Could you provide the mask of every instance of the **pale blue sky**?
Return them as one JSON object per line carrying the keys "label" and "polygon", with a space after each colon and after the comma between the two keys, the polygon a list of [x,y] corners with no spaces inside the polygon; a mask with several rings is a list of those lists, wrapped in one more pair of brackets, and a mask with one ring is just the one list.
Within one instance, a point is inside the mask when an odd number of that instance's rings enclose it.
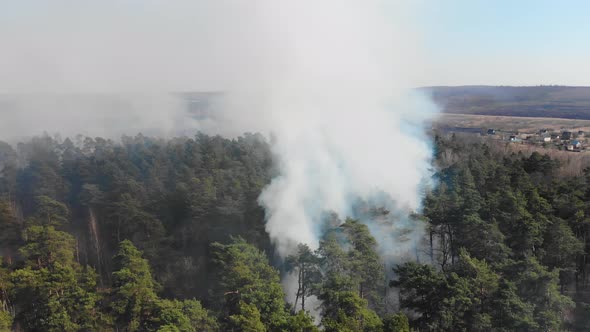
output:
{"label": "pale blue sky", "polygon": [[529,54],[533,52],[557,52],[561,50],[587,52],[590,48],[589,38],[590,30],[590,1],[504,0],[448,0],[426,7],[425,24],[431,38],[430,42],[435,49],[447,51],[451,53],[469,53],[471,49],[489,53],[514,52]]}
{"label": "pale blue sky", "polygon": [[432,53],[432,62],[435,69],[432,78],[442,84],[573,84],[590,85],[590,1],[574,0],[442,0],[440,1],[422,1],[420,9],[424,14],[423,30],[427,49]]}
{"label": "pale blue sky", "polygon": [[[105,76],[111,64],[121,65],[114,76],[102,80],[107,86],[115,81],[120,82],[149,68],[160,67],[153,74],[171,80],[185,72],[192,60],[204,56],[202,50],[186,41],[210,38],[206,33],[199,37],[199,30],[206,31],[209,24],[219,25],[215,15],[223,12],[223,22],[232,22],[240,19],[240,10],[233,10],[231,5],[217,7],[214,15],[208,15],[205,9],[219,0],[169,1],[154,0],[102,1],[20,1],[0,0],[0,91],[14,86],[21,90],[26,89],[31,82],[44,77],[48,79]],[[527,85],[549,84],[590,85],[590,1],[574,0],[406,0],[409,8],[407,15],[409,42],[404,42],[403,48],[417,48],[423,54],[413,70],[418,73],[415,85],[456,85],[479,84]],[[196,77],[200,69],[196,66],[191,74]],[[70,79],[73,85],[79,84],[81,80]],[[95,72],[87,72],[94,63]],[[28,70],[34,76],[23,75]],[[162,66],[164,59],[170,63]],[[242,6],[247,3],[236,0]]]}

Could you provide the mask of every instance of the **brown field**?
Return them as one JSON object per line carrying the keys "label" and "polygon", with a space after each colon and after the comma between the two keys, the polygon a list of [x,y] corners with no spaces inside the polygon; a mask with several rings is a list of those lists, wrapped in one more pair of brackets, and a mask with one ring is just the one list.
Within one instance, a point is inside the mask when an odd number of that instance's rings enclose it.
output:
{"label": "brown field", "polygon": [[[491,128],[502,131],[510,131],[524,133],[535,133],[542,129],[547,129],[559,132],[564,130],[575,131],[583,130],[590,134],[590,120],[577,120],[571,119],[547,118],[472,115],[444,114],[435,122],[435,126],[470,128]],[[554,159],[559,160],[561,164],[560,171],[560,175],[565,176],[573,176],[582,174],[583,170],[590,166],[590,150],[586,149],[581,152],[572,152],[563,150],[559,150],[554,147],[550,148],[545,148],[539,145],[523,143],[515,143],[494,139],[488,136],[481,136],[474,141],[488,142],[493,149],[504,154],[509,153],[521,153],[525,156],[529,156],[532,152],[537,152],[548,155]],[[590,142],[586,138],[585,142]]]}
{"label": "brown field", "polygon": [[508,131],[516,131],[528,133],[533,133],[543,129],[551,129],[555,131],[560,131],[564,130],[577,131],[581,130],[590,132],[590,120],[565,119],[557,118],[514,117],[510,116],[465,115],[461,114],[441,114],[435,124],[453,127],[490,128]]}

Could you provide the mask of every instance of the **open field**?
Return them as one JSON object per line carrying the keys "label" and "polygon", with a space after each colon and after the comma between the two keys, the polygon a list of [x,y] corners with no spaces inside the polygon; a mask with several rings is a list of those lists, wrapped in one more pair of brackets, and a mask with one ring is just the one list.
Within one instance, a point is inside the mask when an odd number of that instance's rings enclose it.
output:
{"label": "open field", "polygon": [[590,87],[556,86],[533,86],[525,87],[503,86],[465,86],[443,87],[426,87],[421,89],[432,98],[444,113],[461,114],[470,114],[508,116],[583,119],[590,120]]}
{"label": "open field", "polygon": [[571,131],[578,131],[580,130],[590,132],[590,120],[567,119],[557,118],[526,117],[504,116],[475,115],[457,114],[442,114],[435,123],[435,126],[475,128],[490,128],[508,131],[528,132],[532,133],[537,132],[541,129],[548,129],[556,131],[568,130]]}
{"label": "open field", "polygon": [[[487,129],[491,128],[505,132],[536,133],[541,129],[547,129],[554,132],[570,131],[575,132],[580,131],[590,132],[590,120],[582,120],[551,118],[525,117],[446,114],[442,114],[434,124],[434,127],[459,128],[476,128]],[[565,176],[580,175],[586,167],[590,167],[590,150],[586,149],[579,152],[572,152],[557,148],[555,143],[550,144],[545,147],[538,143],[532,144],[526,141],[515,143],[489,136],[469,135],[470,139],[476,142],[487,142],[494,149],[504,154],[515,153],[522,153],[525,157],[535,152],[548,155],[552,158],[559,161],[561,165],[559,174]]]}

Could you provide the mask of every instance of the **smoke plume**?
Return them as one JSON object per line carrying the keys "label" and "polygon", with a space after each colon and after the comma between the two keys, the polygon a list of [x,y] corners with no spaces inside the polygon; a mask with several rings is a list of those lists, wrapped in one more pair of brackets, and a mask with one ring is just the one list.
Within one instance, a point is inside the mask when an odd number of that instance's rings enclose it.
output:
{"label": "smoke plume", "polygon": [[[261,194],[259,201],[266,211],[266,228],[281,257],[290,254],[299,242],[316,247],[321,234],[322,215],[332,210],[342,218],[355,215],[354,204],[360,200],[395,211],[386,222],[362,217],[375,233],[383,251],[399,253],[411,251],[420,235],[420,226],[408,218],[410,212],[420,208],[422,183],[428,175],[431,149],[423,128],[435,112],[428,100],[411,89],[421,75],[424,63],[420,34],[415,25],[416,8],[398,1],[357,0],[239,1],[106,1],[88,2],[59,1],[33,10],[27,5],[13,4],[12,20],[0,14],[0,37],[4,46],[0,56],[0,91],[8,94],[2,97],[0,130],[6,135],[38,134],[41,130],[111,136],[143,130],[171,134],[195,130],[232,136],[257,131],[269,136],[279,174]],[[168,93],[180,91],[224,91],[225,98],[209,112],[210,118],[196,120],[177,96]],[[55,93],[77,93],[83,96],[63,101]],[[110,94],[108,103],[87,96],[97,93]]]}
{"label": "smoke plume", "polygon": [[[316,248],[321,232],[322,217],[326,211],[336,212],[341,218],[354,215],[353,204],[359,199],[371,202],[380,202],[381,206],[405,212],[397,220],[397,228],[418,228],[417,224],[408,222],[407,212],[420,208],[421,187],[428,172],[431,150],[423,125],[434,114],[432,105],[422,96],[416,95],[410,88],[412,80],[411,70],[420,70],[415,47],[410,43],[412,36],[401,16],[407,9],[377,1],[299,1],[294,2],[268,2],[257,22],[263,28],[264,48],[255,62],[245,65],[250,69],[257,68],[256,75],[246,75],[248,81],[230,91],[227,102],[218,113],[220,126],[215,129],[259,130],[272,136],[272,147],[280,174],[263,192],[259,199],[267,214],[267,229],[281,256],[289,255],[298,243],[306,243]],[[393,238],[377,234],[383,246],[391,250]],[[415,244],[407,244],[408,250]]]}

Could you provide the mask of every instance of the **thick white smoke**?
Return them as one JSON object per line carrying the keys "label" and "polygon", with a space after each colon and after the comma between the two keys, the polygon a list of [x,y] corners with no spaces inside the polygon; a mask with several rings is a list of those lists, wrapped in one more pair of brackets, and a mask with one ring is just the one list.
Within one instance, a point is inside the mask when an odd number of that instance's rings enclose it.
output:
{"label": "thick white smoke", "polygon": [[267,211],[267,231],[276,242],[280,255],[287,255],[299,242],[317,245],[321,217],[326,210],[335,212],[343,217],[351,214],[352,203],[359,197],[369,200],[380,192],[388,193],[400,208],[417,209],[420,204],[420,185],[428,170],[430,152],[427,137],[406,122],[407,112],[416,112],[411,104],[388,106],[384,100],[367,98],[385,98],[367,91],[343,91],[332,100],[304,100],[285,106],[288,113],[296,113],[299,120],[291,120],[279,123],[273,150],[277,156],[281,175],[273,180],[260,197],[260,201]]}
{"label": "thick white smoke", "polygon": [[[417,15],[410,2],[369,0],[267,0],[245,1],[232,0],[156,1],[116,1],[76,2],[60,0],[51,5],[38,4],[39,8],[14,4],[11,19],[0,13],[0,36],[4,46],[0,56],[0,92],[9,92],[8,101],[0,106],[11,111],[1,113],[0,130],[4,134],[38,134],[42,130],[113,136],[148,129],[169,134],[182,130],[199,129],[210,133],[232,135],[258,131],[270,136],[279,174],[258,199],[267,211],[267,229],[281,256],[289,255],[299,241],[315,248],[321,235],[320,225],[323,212],[334,211],[342,218],[354,213],[353,206],[358,199],[376,202],[396,211],[396,217],[386,223],[366,219],[384,250],[404,252],[412,249],[420,228],[406,217],[409,211],[419,208],[421,200],[421,183],[427,175],[431,150],[422,125],[434,115],[432,104],[410,90],[424,76],[420,34],[415,27]],[[175,91],[224,91],[226,98],[212,113],[213,118],[196,122],[177,99],[166,93]],[[87,96],[74,101],[22,95],[22,93],[106,93],[121,97],[111,106]],[[18,101],[10,99],[13,93],[21,94]]]}
{"label": "thick white smoke", "polygon": [[247,84],[234,86],[228,95],[229,101],[223,109],[219,129],[238,128],[236,132],[256,129],[273,135],[273,149],[280,174],[263,192],[259,200],[267,212],[267,229],[281,256],[290,255],[298,242],[316,247],[320,236],[321,219],[326,211],[334,211],[343,218],[352,214],[352,205],[356,199],[372,200],[376,197],[388,196],[398,210],[414,210],[420,207],[422,182],[428,173],[431,150],[422,126],[434,114],[432,105],[410,91],[411,71],[420,69],[415,47],[410,41],[413,36],[400,16],[402,7],[387,5],[380,1],[333,1],[266,2],[256,21],[263,29],[260,38],[268,43],[253,65],[264,68],[256,75],[248,76]]}
{"label": "thick white smoke", "polygon": [[[367,224],[379,243],[381,253],[387,265],[418,256],[417,248],[423,232],[422,225],[408,217],[410,212],[420,208],[423,186],[429,175],[431,148],[423,126],[434,116],[434,107],[429,101],[411,90],[413,73],[421,68],[413,33],[402,16],[408,14],[408,8],[377,1],[324,0],[326,1],[268,2],[259,9],[256,23],[263,29],[256,39],[264,46],[251,63],[244,64],[254,75],[246,75],[247,81],[240,80],[229,91],[227,103],[219,110],[216,129],[236,134],[248,129],[270,134],[279,175],[262,192],[259,201],[266,211],[266,228],[281,257],[294,253],[297,243],[305,243],[316,249],[322,234],[323,218],[328,210],[336,213],[342,218],[355,215]],[[354,210],[359,199],[393,211],[386,217],[372,217]],[[292,301],[297,289],[296,275],[285,276],[283,282],[288,298]]]}

